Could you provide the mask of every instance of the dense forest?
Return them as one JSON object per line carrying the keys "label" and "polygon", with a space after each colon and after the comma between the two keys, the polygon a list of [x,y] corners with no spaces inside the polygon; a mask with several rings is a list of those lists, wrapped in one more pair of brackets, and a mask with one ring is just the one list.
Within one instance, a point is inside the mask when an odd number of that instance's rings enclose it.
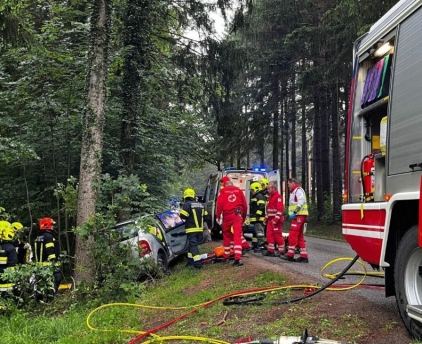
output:
{"label": "dense forest", "polygon": [[[21,221],[31,230],[41,217],[50,216],[56,219],[69,252],[74,252],[77,245],[70,229],[82,225],[95,213],[114,211],[116,221],[137,213],[153,211],[163,207],[169,197],[198,182],[193,171],[227,166],[246,167],[261,165],[282,171],[282,179],[292,176],[301,180],[318,219],[336,221],[341,217],[343,149],[354,41],[398,1],[391,0],[249,0],[208,2],[197,0],[172,1],[168,0],[77,0],[57,1],[3,0],[0,5],[0,178],[2,186],[0,206],[14,219]],[[219,13],[226,21],[224,38],[220,39],[213,24],[211,13]],[[193,31],[198,32],[194,39],[188,34]]]}

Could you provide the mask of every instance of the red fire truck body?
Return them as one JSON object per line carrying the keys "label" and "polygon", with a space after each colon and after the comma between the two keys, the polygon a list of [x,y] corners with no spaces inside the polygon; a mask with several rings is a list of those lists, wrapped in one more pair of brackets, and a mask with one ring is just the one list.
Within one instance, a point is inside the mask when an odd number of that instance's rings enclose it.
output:
{"label": "red fire truck body", "polygon": [[370,31],[356,41],[354,47],[354,59],[347,127],[345,166],[345,185],[342,226],[343,235],[359,256],[373,267],[385,270],[385,296],[395,296],[400,314],[407,329],[414,338],[422,339],[422,204],[421,200],[422,174],[422,0],[401,0],[377,22],[371,27]]}

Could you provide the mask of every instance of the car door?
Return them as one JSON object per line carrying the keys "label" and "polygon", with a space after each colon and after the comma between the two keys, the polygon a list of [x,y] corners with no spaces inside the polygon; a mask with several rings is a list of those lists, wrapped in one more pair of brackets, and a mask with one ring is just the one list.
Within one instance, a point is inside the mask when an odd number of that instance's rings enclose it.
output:
{"label": "car door", "polygon": [[213,229],[215,225],[216,200],[219,193],[220,186],[221,172],[216,173],[209,176],[206,189],[204,196],[204,205],[207,212],[205,219],[209,228]]}
{"label": "car door", "polygon": [[177,211],[168,210],[162,213],[157,214],[156,216],[161,223],[164,230],[164,234],[165,240],[172,253],[176,255],[182,254],[187,252],[189,247],[185,230],[185,226],[183,221],[180,217]]}

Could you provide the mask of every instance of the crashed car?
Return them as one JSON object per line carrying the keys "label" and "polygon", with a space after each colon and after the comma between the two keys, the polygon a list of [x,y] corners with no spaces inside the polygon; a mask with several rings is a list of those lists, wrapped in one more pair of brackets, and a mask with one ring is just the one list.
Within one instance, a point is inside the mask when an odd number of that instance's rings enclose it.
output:
{"label": "crashed car", "polygon": [[[132,256],[141,259],[151,258],[163,271],[167,272],[169,268],[169,263],[179,256],[188,252],[189,245],[185,231],[184,221],[181,219],[177,210],[169,210],[153,215],[146,215],[138,219],[134,219],[119,223],[114,227],[122,239],[121,243],[132,245]],[[207,239],[208,235],[208,229],[205,229],[200,244],[204,243]]]}

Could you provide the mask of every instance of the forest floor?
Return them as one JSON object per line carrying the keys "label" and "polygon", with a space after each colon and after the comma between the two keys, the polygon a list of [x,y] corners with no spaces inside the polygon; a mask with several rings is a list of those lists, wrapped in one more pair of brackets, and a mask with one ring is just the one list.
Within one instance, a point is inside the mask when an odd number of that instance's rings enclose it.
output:
{"label": "forest floor", "polygon": [[[276,318],[280,325],[278,335],[301,336],[303,329],[307,328],[309,335],[316,336],[322,339],[328,339],[342,341],[355,344],[376,344],[380,343],[407,344],[417,343],[412,340],[402,323],[399,314],[369,301],[351,290],[346,291],[324,291],[310,298],[297,303],[276,305],[268,304],[263,308],[256,306],[241,305],[226,307],[227,310],[219,315],[225,320],[219,326],[219,337],[232,343],[238,339],[241,332],[255,339],[262,338],[262,327],[273,327]],[[194,295],[204,289],[212,288],[220,284],[231,285],[240,281],[254,280],[258,275],[273,274],[284,275],[285,281],[284,285],[313,284],[318,285],[318,281],[289,269],[289,264],[280,264],[279,259],[273,263],[263,259],[258,254],[248,253],[243,258],[245,265],[241,267],[234,267],[230,264],[219,264],[205,265],[200,274],[206,273],[206,277],[198,285],[187,288],[184,292],[187,297]],[[299,289],[291,293],[288,298],[299,297],[305,295],[303,289]],[[204,323],[202,331],[208,331],[209,324]],[[216,242],[205,245],[212,245],[216,246]]]}

